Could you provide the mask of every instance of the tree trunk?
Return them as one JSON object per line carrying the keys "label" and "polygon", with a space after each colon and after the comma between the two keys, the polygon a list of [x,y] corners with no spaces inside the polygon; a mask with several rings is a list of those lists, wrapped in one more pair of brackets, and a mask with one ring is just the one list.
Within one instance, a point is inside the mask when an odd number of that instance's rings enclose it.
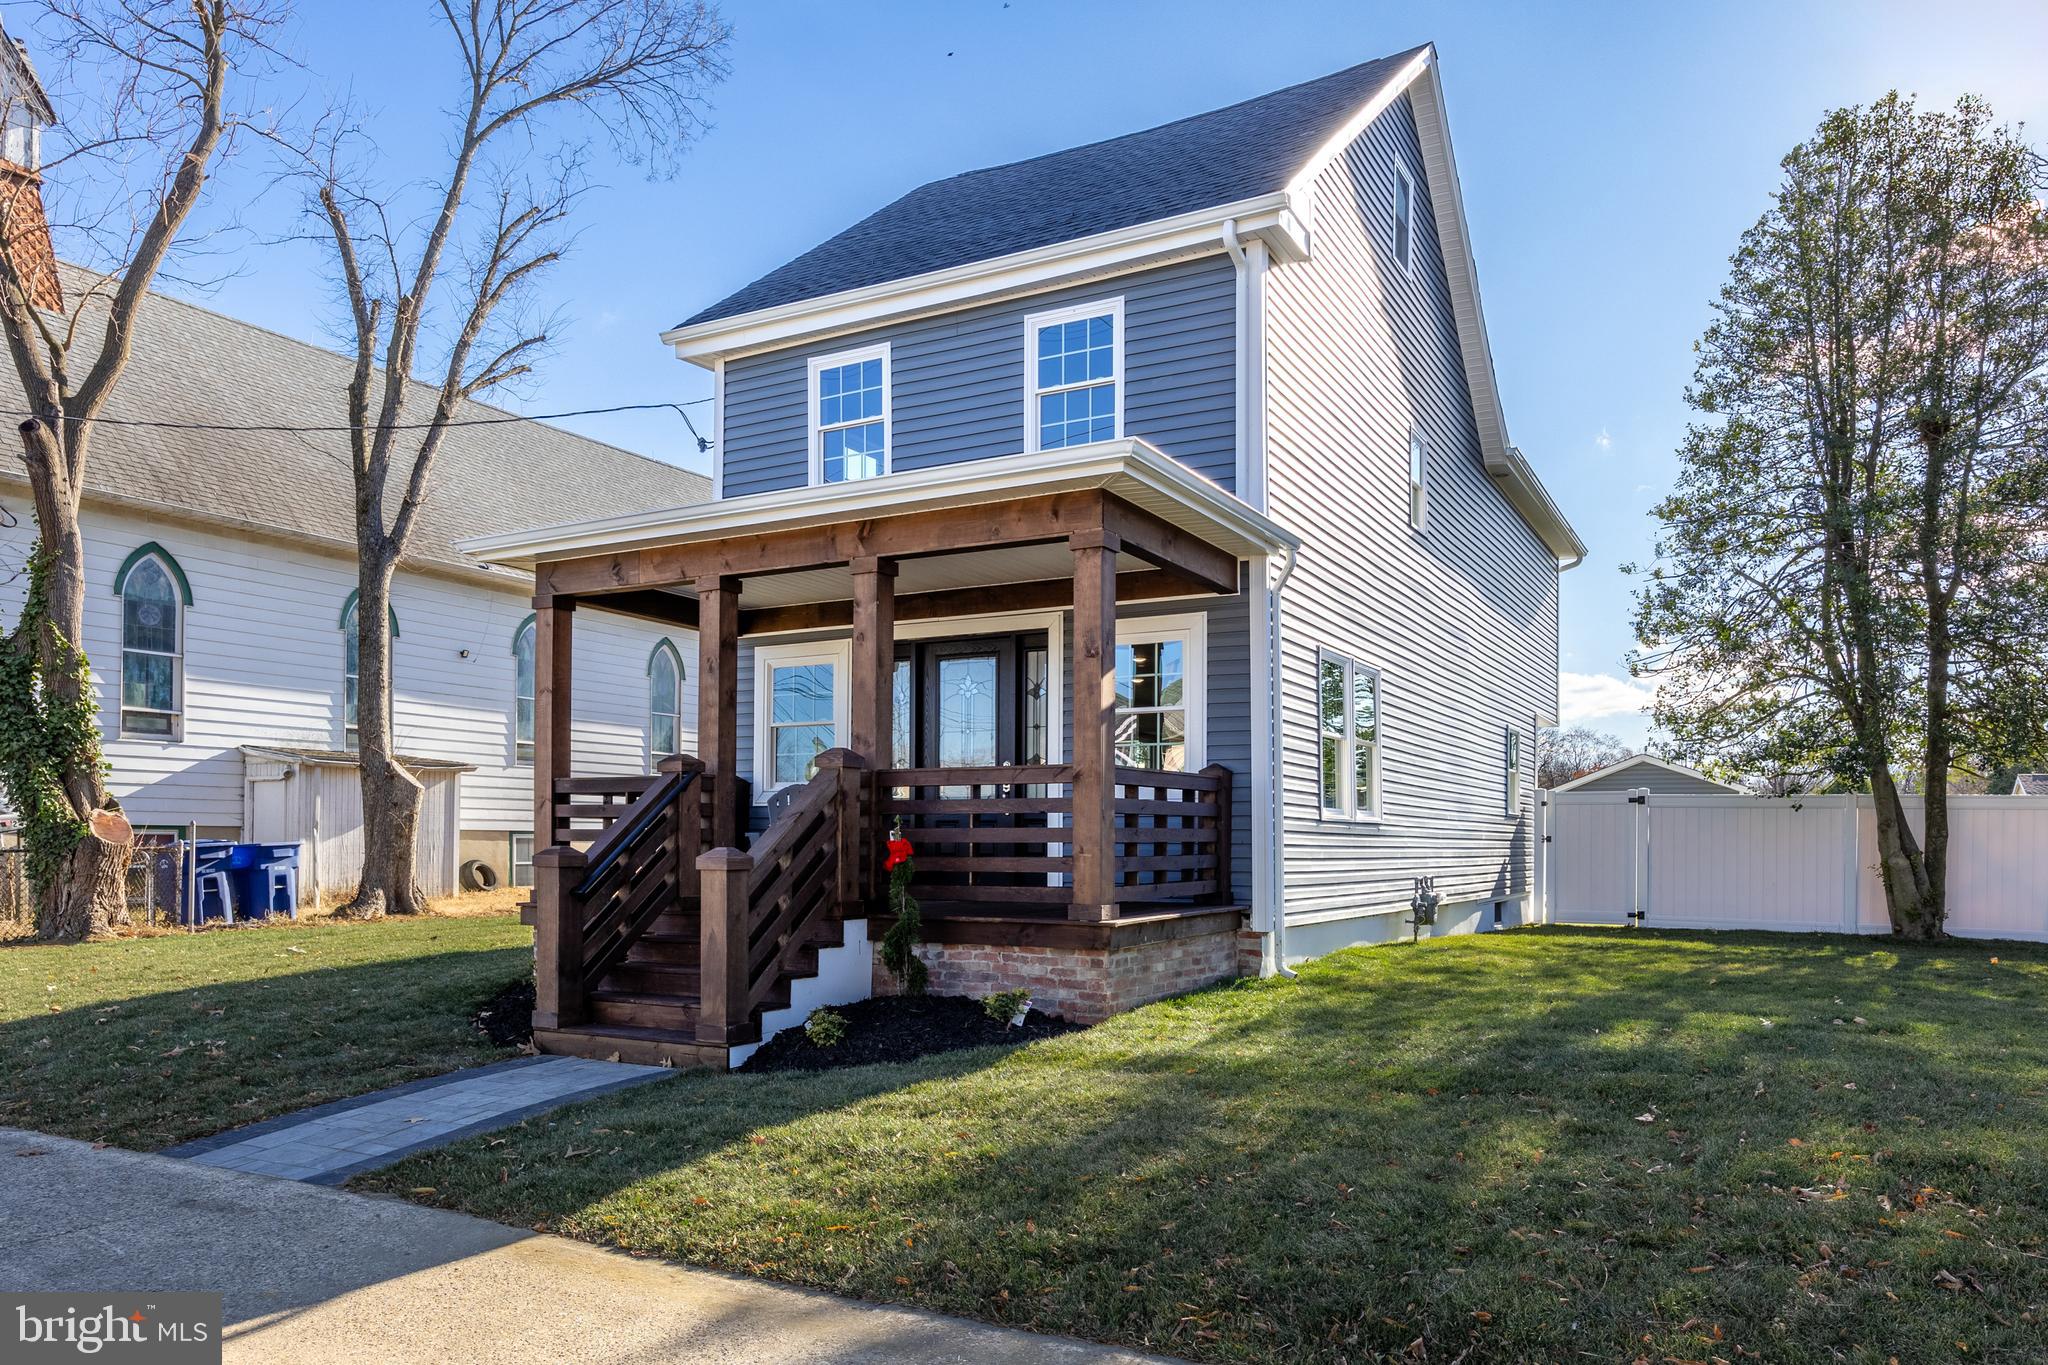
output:
{"label": "tree trunk", "polygon": [[[39,892],[38,935],[46,940],[67,942],[108,935],[114,925],[127,923],[124,877],[132,830],[104,788],[97,730],[91,730],[59,757],[57,777],[64,809],[51,815],[67,817],[86,831],[62,857],[55,877]],[[85,587],[83,539],[65,451],[52,426],[31,418],[20,427],[39,529],[39,548],[45,564],[45,615],[36,642],[43,706],[89,703],[91,682],[82,654]],[[23,811],[25,822],[34,823],[40,817]]]}
{"label": "tree trunk", "polygon": [[1940,937],[1940,918],[1928,883],[1926,863],[1906,817],[1901,797],[1887,767],[1873,763],[1871,777],[1879,852],[1879,866],[1893,932],[1900,937],[1928,940]]}
{"label": "tree trunk", "polygon": [[391,616],[389,588],[394,569],[367,553],[362,556],[356,614],[359,651],[357,697],[359,763],[364,826],[364,857],[361,878],[355,896],[336,913],[351,918],[373,919],[388,914],[412,914],[425,910],[425,900],[415,876],[415,838],[424,787],[395,760],[391,706]]}

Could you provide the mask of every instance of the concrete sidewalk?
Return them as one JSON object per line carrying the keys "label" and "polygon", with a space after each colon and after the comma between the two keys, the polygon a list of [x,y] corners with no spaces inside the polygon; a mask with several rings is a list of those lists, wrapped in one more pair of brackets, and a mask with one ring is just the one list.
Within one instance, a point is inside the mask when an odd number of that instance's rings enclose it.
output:
{"label": "concrete sidewalk", "polygon": [[512,1365],[570,1360],[598,1365],[726,1365],[769,1361],[1104,1365],[1161,1359],[642,1260],[461,1215],[292,1181],[0,1128],[0,1290],[207,1290],[225,1294],[227,1361],[354,1365],[367,1361],[429,1365]]}

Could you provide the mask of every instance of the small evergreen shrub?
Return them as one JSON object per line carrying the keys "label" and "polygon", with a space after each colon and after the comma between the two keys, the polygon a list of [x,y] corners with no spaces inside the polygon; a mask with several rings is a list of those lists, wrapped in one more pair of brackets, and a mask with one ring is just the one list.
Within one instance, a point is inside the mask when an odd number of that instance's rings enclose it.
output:
{"label": "small evergreen shrub", "polygon": [[1030,993],[1022,988],[995,992],[985,997],[982,1002],[984,1010],[991,1019],[1007,1025],[1030,1004]]}
{"label": "small evergreen shrub", "polygon": [[806,1036],[812,1044],[820,1048],[830,1049],[843,1042],[847,1035],[848,1023],[844,1016],[828,1008],[821,1007],[810,1014],[804,1025]]}

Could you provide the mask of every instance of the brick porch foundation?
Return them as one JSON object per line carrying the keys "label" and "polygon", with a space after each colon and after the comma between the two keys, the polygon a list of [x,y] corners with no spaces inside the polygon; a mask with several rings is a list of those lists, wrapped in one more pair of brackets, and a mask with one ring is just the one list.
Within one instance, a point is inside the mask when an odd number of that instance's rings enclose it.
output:
{"label": "brick porch foundation", "polygon": [[[1001,990],[1028,989],[1036,1008],[1078,1023],[1097,1023],[1115,1013],[1242,975],[1239,931],[1228,929],[1220,932],[1107,948],[1082,948],[926,943],[918,950],[929,971],[930,992],[980,998]],[[873,991],[878,995],[898,994],[897,982],[876,956]]]}

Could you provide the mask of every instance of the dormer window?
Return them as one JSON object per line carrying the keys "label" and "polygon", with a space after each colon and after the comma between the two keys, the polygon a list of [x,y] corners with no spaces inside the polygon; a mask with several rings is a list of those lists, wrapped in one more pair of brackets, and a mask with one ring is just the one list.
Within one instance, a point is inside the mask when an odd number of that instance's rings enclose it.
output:
{"label": "dormer window", "polygon": [[1118,298],[1034,315],[1026,320],[1027,381],[1026,414],[1027,450],[1049,450],[1118,438],[1121,434],[1123,300]]}
{"label": "dormer window", "polygon": [[885,344],[811,359],[810,366],[811,414],[811,484],[828,484],[877,477],[889,471],[890,399],[889,347]]}
{"label": "dormer window", "polygon": [[1412,270],[1413,244],[1414,181],[1405,167],[1396,163],[1394,170],[1393,227],[1394,259],[1403,271]]}

